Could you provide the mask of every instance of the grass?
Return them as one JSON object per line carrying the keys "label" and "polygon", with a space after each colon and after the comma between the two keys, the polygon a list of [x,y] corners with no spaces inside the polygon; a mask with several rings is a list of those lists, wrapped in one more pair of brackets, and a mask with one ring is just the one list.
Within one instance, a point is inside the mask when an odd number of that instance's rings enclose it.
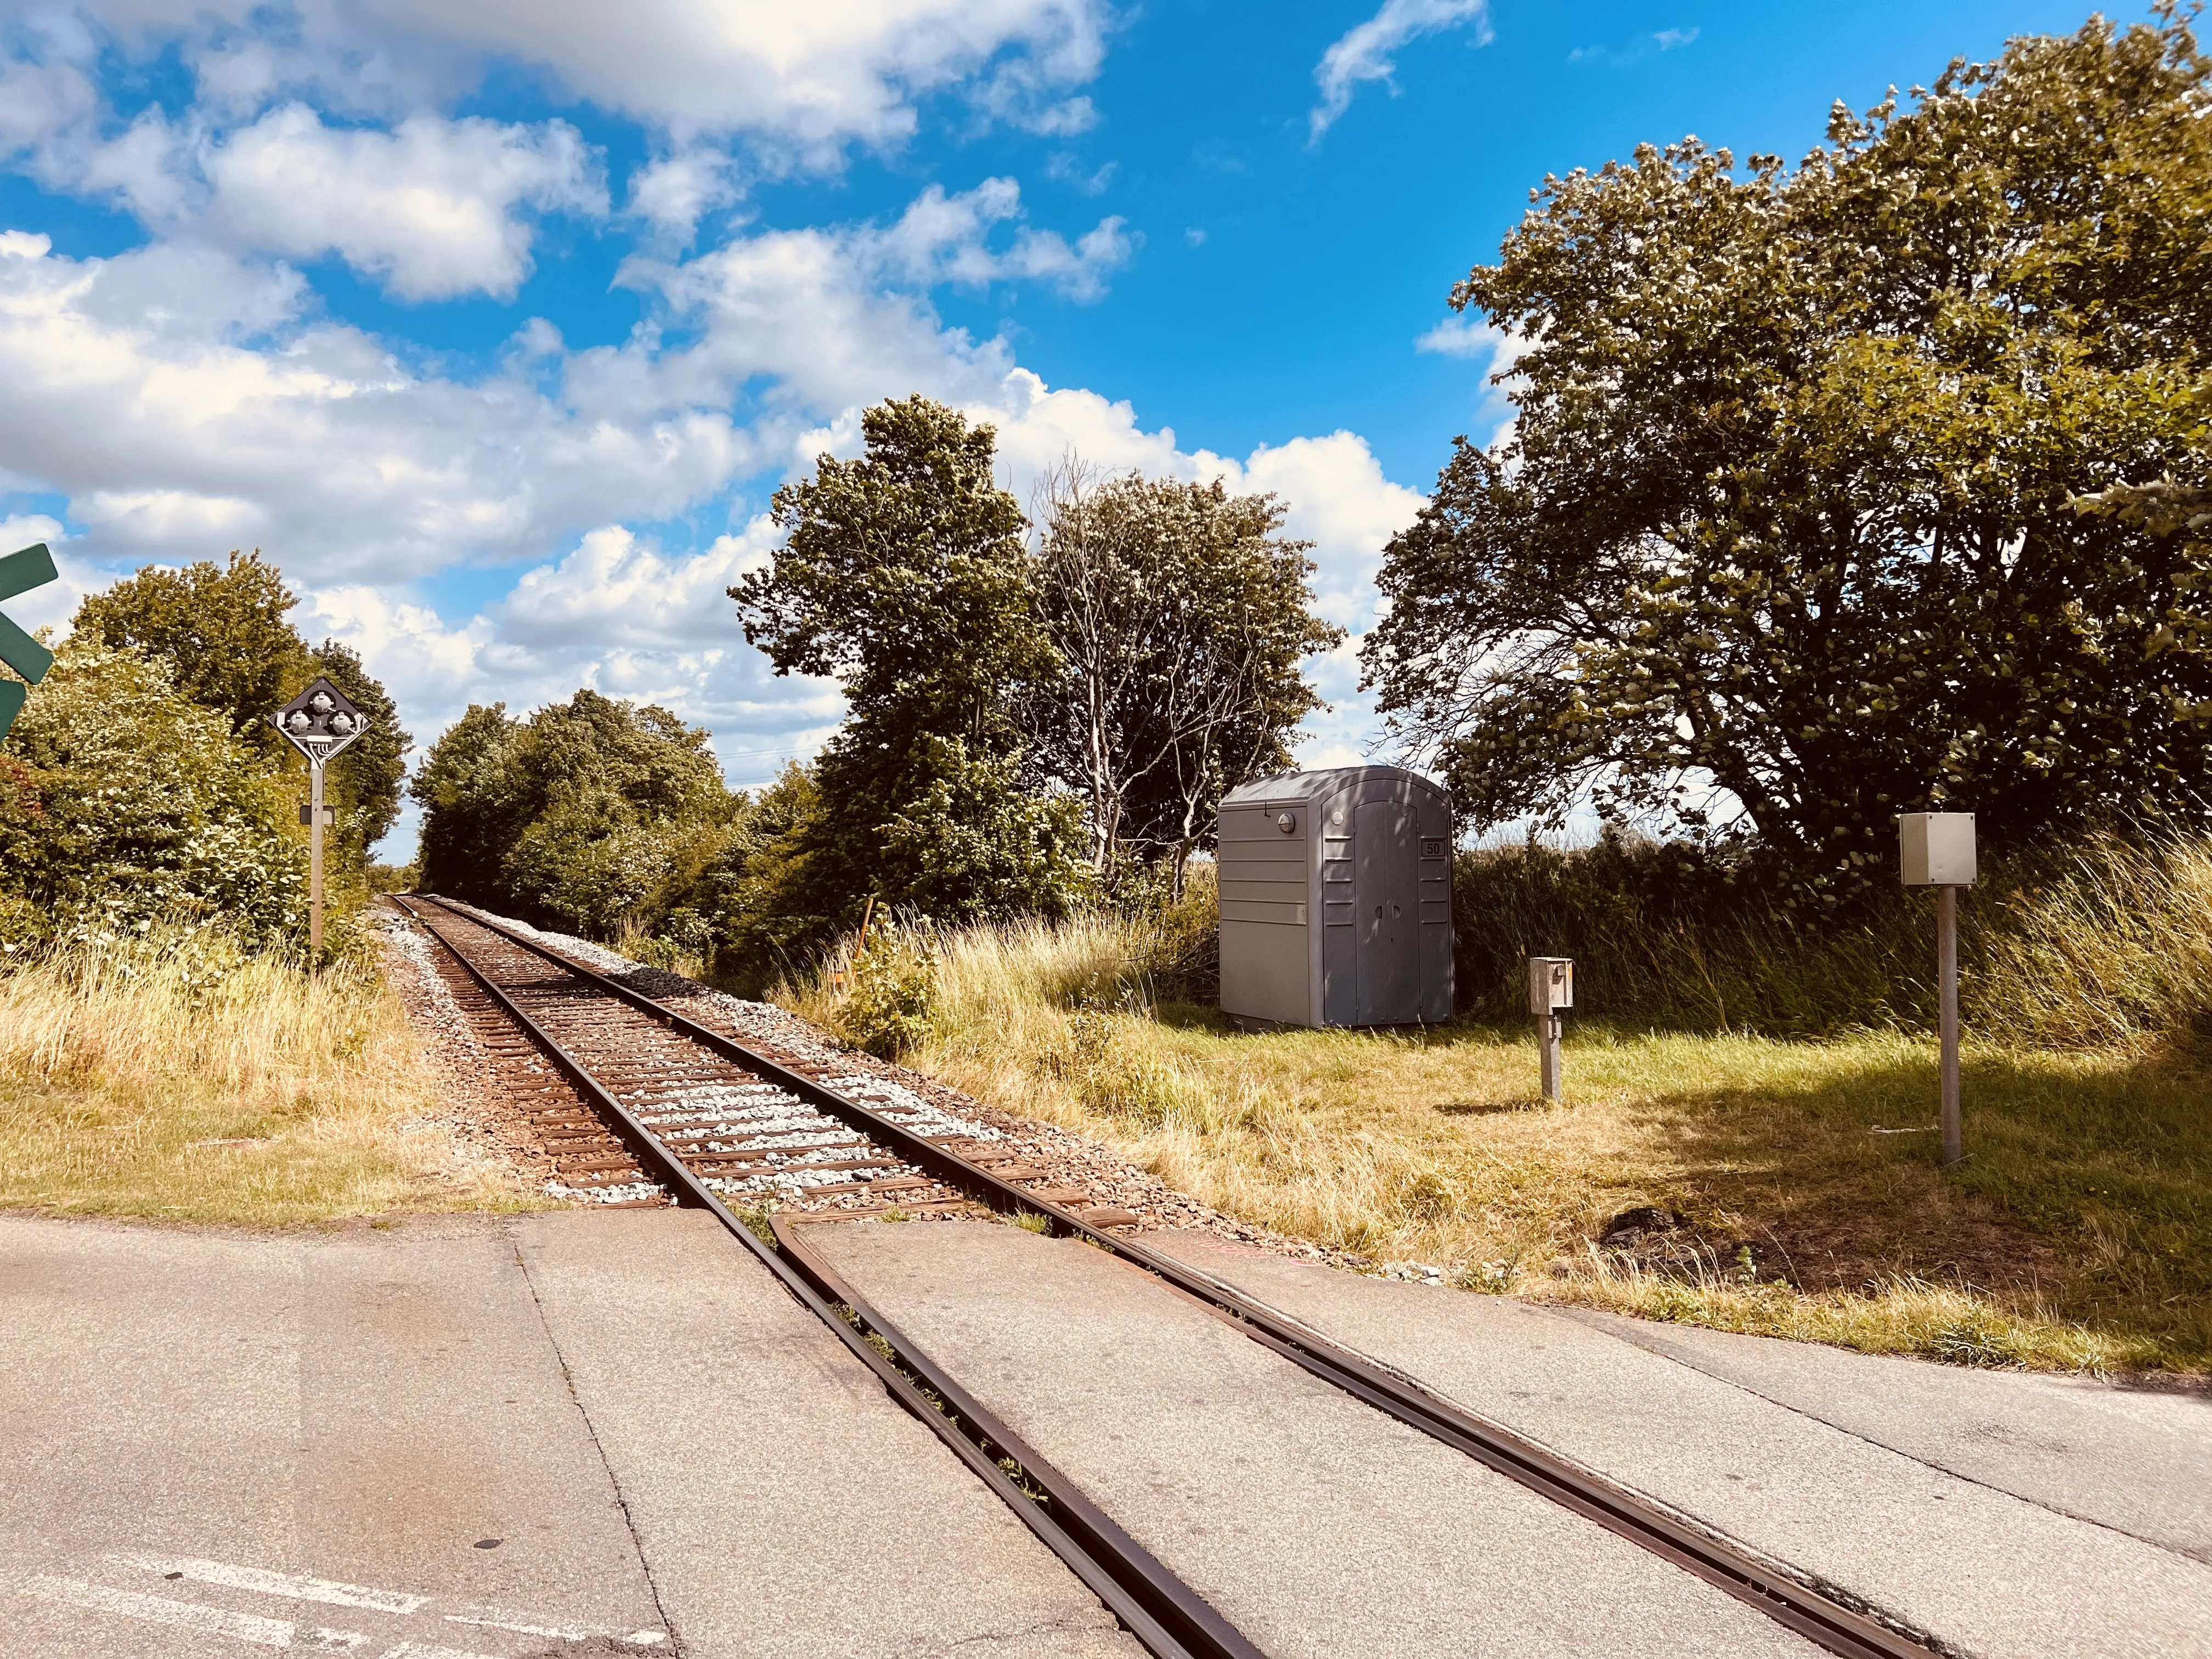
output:
{"label": "grass", "polygon": [[[1060,927],[1015,923],[938,936],[929,1033],[908,1063],[1004,1108],[1084,1131],[1224,1212],[1376,1260],[1437,1264],[1458,1285],[1742,1330],[1969,1363],[2068,1369],[2203,1370],[2212,1366],[2212,1133],[2206,1076],[2144,1039],[2069,1052],[1971,1046],[1964,1066],[1969,1164],[1948,1176],[1936,1169],[1934,1045],[1895,1030],[1812,1042],[1732,1035],[1641,1034],[1571,1025],[1565,1107],[1540,1105],[1532,1033],[1472,1022],[1413,1035],[1299,1030],[1243,1036],[1206,1010],[1147,1001],[1144,930],[1095,917]],[[1642,1206],[1676,1218],[1624,1249],[1601,1247],[1609,1221]],[[834,1020],[834,1000],[819,983],[783,994],[799,1012]]]}
{"label": "grass", "polygon": [[489,1168],[457,1164],[450,1141],[428,1122],[439,1084],[396,999],[368,962],[343,962],[315,980],[281,958],[246,956],[187,933],[58,955],[0,977],[0,1206],[56,1212],[275,1226],[407,1210],[521,1206],[527,1198]]}

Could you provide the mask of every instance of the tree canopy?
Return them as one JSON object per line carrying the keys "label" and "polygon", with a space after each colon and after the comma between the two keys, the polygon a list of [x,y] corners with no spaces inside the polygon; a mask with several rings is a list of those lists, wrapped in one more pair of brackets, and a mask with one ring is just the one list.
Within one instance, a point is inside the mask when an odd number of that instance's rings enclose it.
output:
{"label": "tree canopy", "polygon": [[410,736],[400,728],[396,704],[353,650],[333,640],[312,652],[288,617],[297,601],[286,587],[281,571],[256,551],[243,555],[234,550],[222,567],[204,560],[178,569],[150,566],[81,602],[72,625],[75,636],[115,648],[131,648],[164,664],[175,694],[220,716],[235,741],[265,766],[289,769],[305,765],[270,724],[270,716],[319,674],[326,675],[370,717],[370,730],[330,763],[329,797],[337,813],[337,858],[365,865],[367,848],[389,831],[397,818]]}
{"label": "tree canopy", "polygon": [[0,957],[64,940],[137,933],[161,924],[215,925],[257,946],[296,942],[307,903],[305,836],[293,822],[294,792],[234,734],[223,716],[179,695],[167,658],[133,649],[112,649],[82,634],[61,646],[53,668],[0,746]]}
{"label": "tree canopy", "polygon": [[1073,459],[1048,488],[1035,562],[1038,617],[1062,667],[1036,683],[1024,708],[1035,769],[1079,793],[1086,804],[1095,868],[1107,876],[1133,862],[1168,860],[1179,881],[1188,854],[1212,840],[1219,799],[1229,787],[1291,767],[1287,738],[1307,714],[1323,706],[1300,672],[1304,657],[1340,643],[1344,631],[1312,616],[1308,544],[1280,536],[1285,510],[1273,495],[1231,495],[1218,479],[1205,484],[1130,476],[1096,483]]}
{"label": "tree canopy", "polygon": [[1034,797],[1023,787],[1023,734],[1015,714],[1023,688],[1055,672],[1060,664],[1035,614],[1036,594],[1022,536],[1027,524],[1015,500],[994,483],[994,432],[919,395],[877,405],[863,413],[864,455],[850,461],[823,454],[813,476],[778,490],[772,510],[787,538],[770,564],[728,589],[750,641],[767,653],[778,672],[835,677],[843,688],[849,714],[815,767],[816,802],[779,860],[786,886],[770,908],[827,927],[854,921],[866,894],[945,920],[1066,908],[1082,872],[1079,803]]}
{"label": "tree canopy", "polygon": [[704,864],[716,857],[744,803],[726,789],[705,732],[656,705],[632,705],[582,689],[568,700],[513,720],[502,704],[471,706],[432,748],[408,788],[424,810],[420,858],[422,887],[580,932],[607,937],[663,919]]}
{"label": "tree canopy", "polygon": [[1494,264],[1475,266],[1451,301],[1482,312],[1510,344],[1510,430],[1488,451],[1458,440],[1429,506],[1389,547],[1382,580],[1390,611],[1364,648],[1368,677],[1408,745],[1437,750],[1466,812],[1480,823],[1561,811],[1587,787],[1624,810],[1674,806],[1697,823],[1698,781],[1717,781],[1766,843],[1832,868],[1883,856],[1899,811],[1970,809],[1998,847],[2117,811],[2203,816],[2212,793],[2212,566],[2203,538],[2156,534],[2142,515],[2075,507],[2114,486],[2205,482],[2212,398],[2212,69],[2176,10],[2153,27],[2091,21],[2071,37],[2016,39],[1994,64],[1954,64],[1933,86],[1856,118],[1838,106],[1827,143],[1797,166],[1684,143],[1545,183]]}

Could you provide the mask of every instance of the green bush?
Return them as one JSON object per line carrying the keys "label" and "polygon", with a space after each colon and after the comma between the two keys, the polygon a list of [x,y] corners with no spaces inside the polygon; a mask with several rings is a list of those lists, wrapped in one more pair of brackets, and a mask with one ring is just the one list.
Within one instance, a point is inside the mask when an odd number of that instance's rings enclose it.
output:
{"label": "green bush", "polygon": [[937,957],[918,933],[884,923],[872,933],[853,962],[851,992],[837,1007],[834,1024],[837,1036],[849,1045],[885,1059],[896,1060],[921,1044],[929,1035],[937,993]]}
{"label": "green bush", "polygon": [[220,928],[255,948],[297,943],[305,929],[307,890],[306,832],[296,825],[297,787],[233,735],[222,717],[179,696],[165,664],[135,651],[70,641],[0,747],[0,950],[13,954],[61,943],[142,934],[166,924]]}

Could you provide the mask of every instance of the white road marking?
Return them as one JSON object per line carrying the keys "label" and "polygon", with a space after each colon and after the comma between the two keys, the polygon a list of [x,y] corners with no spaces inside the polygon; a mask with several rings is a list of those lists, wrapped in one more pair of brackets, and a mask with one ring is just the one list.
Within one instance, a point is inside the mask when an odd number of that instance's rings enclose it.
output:
{"label": "white road marking", "polygon": [[402,1644],[387,1650],[381,1659],[494,1659],[494,1656],[439,1646],[409,1642]]}
{"label": "white road marking", "polygon": [[87,1583],[41,1575],[24,1580],[24,1589],[46,1599],[150,1622],[219,1635],[263,1646],[283,1650],[292,1644],[295,1628],[291,1621],[166,1599]]}
{"label": "white road marking", "polygon": [[499,1617],[447,1614],[443,1616],[447,1621],[540,1637],[581,1642],[602,1632],[573,1627],[550,1627],[510,1621]]}
{"label": "white road marking", "polygon": [[419,1611],[429,1598],[198,1559],[163,1557],[140,1552],[110,1553],[109,1560],[164,1575],[173,1573],[187,1579],[293,1599],[402,1614]]}

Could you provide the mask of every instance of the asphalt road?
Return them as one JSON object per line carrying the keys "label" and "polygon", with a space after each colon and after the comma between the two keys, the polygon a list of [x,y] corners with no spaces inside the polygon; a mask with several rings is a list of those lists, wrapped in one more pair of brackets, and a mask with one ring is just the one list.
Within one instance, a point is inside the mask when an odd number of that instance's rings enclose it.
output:
{"label": "asphalt road", "polygon": [[[1139,1650],[1024,1528],[706,1218],[664,1211],[443,1219],[271,1238],[0,1215],[0,1656],[224,1659],[278,1650],[388,1659],[520,1659],[538,1654],[1133,1656]],[[1887,1611],[1965,1654],[2212,1654],[2212,1400],[2069,1379],[1968,1371],[1567,1311],[1335,1273],[1191,1236],[1154,1237],[1155,1246],[1720,1534]],[[1804,1645],[1760,1615],[1331,1389],[1097,1250],[998,1224],[824,1224],[808,1235],[890,1316],[1273,1655],[1802,1654]]]}
{"label": "asphalt road", "polygon": [[[1325,1269],[1189,1234],[1146,1241],[1261,1302],[1770,1560],[1968,1655],[2212,1654],[2212,1568],[2201,1558],[2212,1518],[2212,1400],[2066,1379],[1978,1372],[1567,1311]],[[1336,1395],[1146,1277],[1086,1246],[981,1224],[859,1224],[811,1231],[860,1294],[939,1360],[1274,1654],[1772,1651],[1780,1634],[1730,1624],[1743,1610],[1614,1540]]]}
{"label": "asphalt road", "polygon": [[1036,1540],[707,1217],[662,1210],[441,1221],[274,1240],[0,1215],[0,1655],[77,1659],[229,1659],[276,1649],[384,1659],[501,1659],[567,1651],[801,1656],[1134,1656],[1141,1651]]}

